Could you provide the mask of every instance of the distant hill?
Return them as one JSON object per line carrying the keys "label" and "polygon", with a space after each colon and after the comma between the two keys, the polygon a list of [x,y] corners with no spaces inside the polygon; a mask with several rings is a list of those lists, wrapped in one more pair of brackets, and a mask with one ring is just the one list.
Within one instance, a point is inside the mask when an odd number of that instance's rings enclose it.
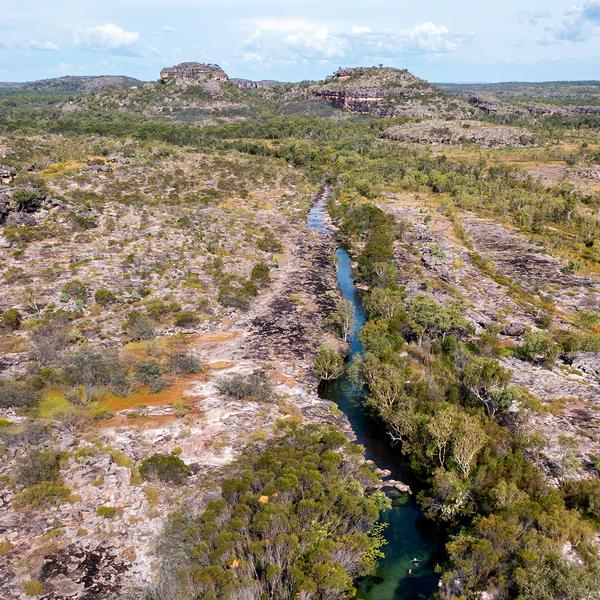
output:
{"label": "distant hill", "polygon": [[107,89],[123,87],[132,87],[142,84],[143,82],[135,78],[124,76],[66,76],[41,80],[30,82],[0,82],[0,90],[6,89],[11,90],[52,91],[69,93],[86,92],[93,92]]}
{"label": "distant hill", "polygon": [[472,112],[472,108],[459,102],[449,101],[442,90],[404,69],[376,67],[363,68],[342,68],[324,81],[312,85],[309,89],[314,96],[327,102],[334,107],[346,111],[383,117],[404,115],[409,116],[430,116],[443,114],[463,116]]}
{"label": "distant hill", "polygon": [[531,100],[538,99],[546,101],[557,101],[568,103],[600,104],[600,81],[592,81],[513,82],[468,84],[442,83],[436,85],[450,96],[466,97],[484,95],[492,95],[498,98],[509,100]]}
{"label": "distant hill", "polygon": [[322,81],[283,82],[232,78],[218,65],[193,62],[185,62],[162,69],[157,80],[146,82],[126,76],[68,76],[23,83],[0,83],[0,92],[24,91],[39,92],[41,96],[54,93],[69,95],[69,101],[62,106],[62,110],[112,110],[137,113],[149,118],[208,124],[240,121],[267,110],[280,114],[303,114],[327,117],[344,113],[380,117],[408,117],[444,119],[485,119],[490,115],[509,121],[513,119],[534,119],[556,116],[580,115],[584,118],[600,114],[600,81],[549,82],[537,83],[516,82],[471,84],[433,84],[414,75],[405,69],[386,67],[357,67],[340,69]]}

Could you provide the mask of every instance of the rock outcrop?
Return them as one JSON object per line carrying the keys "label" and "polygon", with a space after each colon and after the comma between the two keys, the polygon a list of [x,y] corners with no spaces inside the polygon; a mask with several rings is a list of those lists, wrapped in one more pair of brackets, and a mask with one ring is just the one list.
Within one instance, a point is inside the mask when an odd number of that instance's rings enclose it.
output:
{"label": "rock outcrop", "polygon": [[533,144],[534,140],[532,133],[527,128],[502,125],[491,125],[473,120],[450,120],[432,119],[425,121],[408,123],[401,125],[396,125],[389,128],[384,132],[384,136],[395,140],[436,145],[458,145],[466,143],[471,143],[486,147],[525,146]]}
{"label": "rock outcrop", "polygon": [[446,99],[438,88],[404,70],[392,68],[372,67],[341,69],[325,81],[310,87],[310,92],[313,96],[326,102],[335,108],[349,112],[384,117],[404,115],[417,116],[430,116],[442,114],[459,114],[459,102],[454,104],[454,108],[450,108]]}
{"label": "rock outcrop", "polygon": [[143,83],[143,82],[134,78],[125,76],[116,76],[106,75],[104,76],[66,76],[30,82],[0,82],[0,89],[20,89],[36,91],[82,92],[94,92],[117,88],[125,88],[137,86]]}
{"label": "rock outcrop", "polygon": [[160,72],[160,81],[163,83],[174,81],[180,85],[186,86],[203,84],[211,81],[220,84],[228,82],[230,77],[216,64],[206,64],[194,62],[184,62],[171,67],[165,67]]}
{"label": "rock outcrop", "polygon": [[16,176],[16,170],[13,168],[0,165],[0,183],[5,184],[9,184],[13,182]]}

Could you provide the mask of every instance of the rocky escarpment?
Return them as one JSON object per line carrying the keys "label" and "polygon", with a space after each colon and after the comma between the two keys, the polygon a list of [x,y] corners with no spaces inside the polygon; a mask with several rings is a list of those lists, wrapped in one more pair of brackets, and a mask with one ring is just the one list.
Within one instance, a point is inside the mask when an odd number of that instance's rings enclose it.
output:
{"label": "rocky escarpment", "polygon": [[415,143],[423,143],[435,145],[458,145],[466,143],[471,143],[486,147],[525,146],[533,144],[534,140],[532,133],[523,127],[492,125],[473,120],[452,120],[432,119],[430,120],[403,124],[390,127],[384,132],[384,136],[390,139]]}
{"label": "rocky escarpment", "polygon": [[104,90],[96,94],[87,94],[71,100],[62,107],[64,111],[95,109],[113,110],[142,113],[146,118],[158,118],[188,122],[201,122],[205,124],[216,124],[220,122],[229,122],[245,118],[249,110],[242,91],[238,87],[218,65],[193,62],[186,62],[163,68],[157,81],[126,89],[118,89]]}
{"label": "rocky escarpment", "polygon": [[93,92],[116,88],[124,88],[136,86],[142,84],[141,81],[131,77],[123,76],[107,76],[66,76],[30,82],[0,82],[0,89],[17,89],[37,91],[82,92]]}
{"label": "rocky escarpment", "polygon": [[468,100],[469,104],[484,113],[506,116],[529,117],[545,117],[557,115],[561,116],[576,115],[600,115],[600,106],[572,105],[574,106],[550,104],[534,102],[509,102],[501,100],[495,96],[485,95],[471,95]]}
{"label": "rocky escarpment", "polygon": [[207,92],[219,90],[221,85],[230,81],[228,76],[217,64],[206,64],[194,62],[184,62],[171,67],[165,67],[160,72],[160,79],[161,83],[175,82],[177,85],[185,87],[195,85],[201,85]]}
{"label": "rocky escarpment", "polygon": [[443,114],[465,114],[469,112],[468,107],[459,102],[454,102],[450,105],[439,89],[405,70],[379,67],[341,69],[328,79],[309,88],[312,96],[326,102],[335,108],[354,113],[385,117],[402,115],[419,116],[429,116]]}

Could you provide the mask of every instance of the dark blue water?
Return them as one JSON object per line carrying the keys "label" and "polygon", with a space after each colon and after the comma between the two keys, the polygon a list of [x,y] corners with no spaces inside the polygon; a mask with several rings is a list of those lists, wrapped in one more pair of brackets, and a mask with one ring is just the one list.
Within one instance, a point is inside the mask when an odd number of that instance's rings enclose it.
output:
{"label": "dark blue water", "polygon": [[[388,524],[385,534],[388,544],[383,548],[385,555],[375,575],[364,578],[358,582],[359,598],[366,600],[410,600],[429,597],[437,588],[438,577],[433,570],[441,548],[435,527],[424,518],[413,496],[405,496],[393,500],[393,507],[381,515],[380,520]],[[374,461],[381,469],[389,469],[392,473],[391,477],[415,487],[416,482],[398,448],[393,446],[381,423],[369,414],[362,403],[366,391],[363,386],[354,385],[344,376],[335,381],[322,383],[319,388],[319,396],[335,402],[347,416],[354,430],[358,442],[365,447],[366,457]],[[344,298],[352,303],[355,315],[355,327],[349,339],[350,349],[349,360],[364,353],[359,338],[360,331],[366,320],[366,315],[354,281],[350,256],[341,248],[336,251],[337,261],[337,282]],[[324,198],[318,198],[309,215],[308,225],[323,233],[327,231],[326,221],[322,218],[327,194]],[[411,562],[415,557],[419,562]],[[409,568],[414,572],[409,575]]]}

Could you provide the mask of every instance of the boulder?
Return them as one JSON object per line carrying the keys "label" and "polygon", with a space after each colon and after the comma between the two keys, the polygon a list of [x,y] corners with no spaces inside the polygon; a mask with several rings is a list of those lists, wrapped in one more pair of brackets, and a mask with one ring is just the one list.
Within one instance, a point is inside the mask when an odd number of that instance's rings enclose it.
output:
{"label": "boulder", "polygon": [[14,180],[16,176],[16,170],[13,168],[0,165],[0,183],[5,184],[11,184]]}
{"label": "boulder", "polygon": [[506,336],[513,337],[519,337],[525,334],[527,328],[521,323],[516,323],[512,322],[514,323],[509,323],[505,325],[501,331],[501,334]]}
{"label": "boulder", "polygon": [[37,223],[36,218],[31,214],[23,212],[11,212],[8,216],[5,221],[5,225],[10,227],[21,226],[35,226]]}

